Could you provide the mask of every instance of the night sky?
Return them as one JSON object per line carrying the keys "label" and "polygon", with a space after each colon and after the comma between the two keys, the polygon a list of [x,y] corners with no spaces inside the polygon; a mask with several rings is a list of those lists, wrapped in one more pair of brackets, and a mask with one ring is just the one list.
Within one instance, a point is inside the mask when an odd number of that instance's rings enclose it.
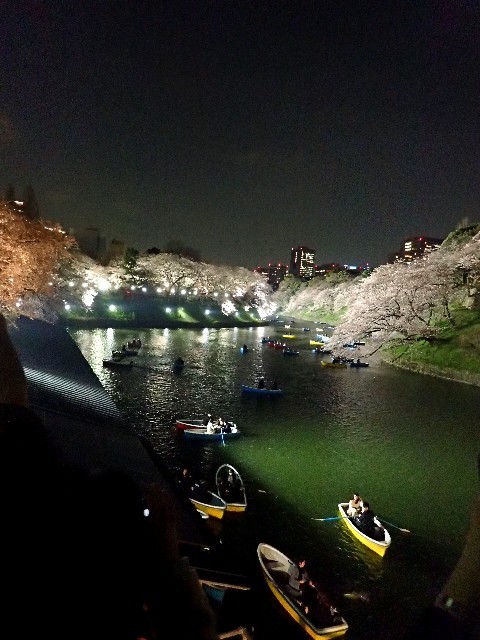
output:
{"label": "night sky", "polygon": [[66,228],[96,227],[109,239],[122,240],[141,251],[176,239],[198,250],[205,261],[249,267],[289,261],[291,247],[303,245],[316,250],[316,262],[381,265],[411,234],[443,238],[465,218],[479,222],[480,180],[480,2],[471,0],[413,2],[212,0],[171,1],[7,1],[0,2],[0,191],[3,196],[8,183],[15,185],[17,198],[32,183],[43,218],[58,221]]}

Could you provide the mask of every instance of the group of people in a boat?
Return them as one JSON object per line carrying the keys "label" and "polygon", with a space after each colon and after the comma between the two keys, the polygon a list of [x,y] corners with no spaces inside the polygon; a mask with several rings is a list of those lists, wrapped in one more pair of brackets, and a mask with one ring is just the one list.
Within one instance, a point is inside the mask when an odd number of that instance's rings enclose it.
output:
{"label": "group of people in a boat", "polygon": [[349,501],[348,507],[346,512],[348,516],[359,530],[375,540],[381,541],[385,541],[385,532],[383,527],[379,526],[377,521],[375,519],[375,513],[370,507],[369,502],[363,500],[358,493],[354,493],[352,498]]}
{"label": "group of people in a boat", "polygon": [[138,338],[133,338],[133,339],[127,342],[127,347],[130,349],[138,349],[141,347],[142,343],[142,341]]}
{"label": "group of people in a boat", "polygon": [[[258,382],[258,389],[265,389],[265,379],[262,377],[261,377]],[[273,381],[270,387],[270,390],[278,390],[278,385],[276,381]]]}
{"label": "group of people in a boat", "polygon": [[208,413],[204,420],[203,424],[206,428],[206,434],[225,433],[233,433],[237,431],[236,424],[231,421],[225,421],[220,415],[216,420],[212,420],[212,414]]}

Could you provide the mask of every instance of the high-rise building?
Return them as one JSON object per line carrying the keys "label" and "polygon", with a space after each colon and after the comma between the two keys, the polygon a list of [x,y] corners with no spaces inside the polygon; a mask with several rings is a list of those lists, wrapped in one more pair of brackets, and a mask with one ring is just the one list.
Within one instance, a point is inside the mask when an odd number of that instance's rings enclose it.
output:
{"label": "high-rise building", "polygon": [[304,280],[308,280],[314,277],[315,263],[314,265],[315,257],[315,251],[304,246],[299,246],[299,247],[291,249],[291,255],[290,260],[289,273]]}
{"label": "high-rise building", "polygon": [[268,267],[256,267],[254,271],[266,277],[267,281],[272,287],[274,290],[278,289],[280,282],[284,279],[286,274],[288,270],[287,265],[277,264],[269,264]]}
{"label": "high-rise building", "polygon": [[442,239],[420,236],[418,237],[409,237],[404,240],[402,249],[390,256],[389,261],[390,263],[399,262],[410,262],[424,256],[424,254],[428,253],[439,248],[443,241]]}

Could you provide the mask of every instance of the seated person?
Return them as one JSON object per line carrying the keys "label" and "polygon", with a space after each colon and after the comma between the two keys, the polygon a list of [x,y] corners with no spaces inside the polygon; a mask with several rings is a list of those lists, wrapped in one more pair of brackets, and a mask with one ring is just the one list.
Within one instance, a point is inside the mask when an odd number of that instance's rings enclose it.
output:
{"label": "seated person", "polygon": [[263,389],[265,385],[264,378],[260,378],[258,383],[258,387],[259,389]]}
{"label": "seated person", "polygon": [[206,426],[206,432],[207,434],[211,434],[215,433],[214,426],[210,418],[209,419]]}
{"label": "seated person", "polygon": [[373,537],[375,533],[376,524],[374,520],[375,518],[375,513],[371,510],[368,502],[364,501],[361,514],[356,518],[356,522],[359,528],[368,536]]}
{"label": "seated person", "polygon": [[361,498],[358,493],[354,493],[352,499],[350,499],[347,510],[346,512],[348,516],[352,517],[360,515],[362,508],[363,503]]}

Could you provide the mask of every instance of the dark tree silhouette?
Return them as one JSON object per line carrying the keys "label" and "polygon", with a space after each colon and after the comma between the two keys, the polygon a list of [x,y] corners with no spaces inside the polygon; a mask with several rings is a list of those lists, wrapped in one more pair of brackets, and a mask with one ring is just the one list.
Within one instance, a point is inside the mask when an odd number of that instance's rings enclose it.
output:
{"label": "dark tree silhouette", "polygon": [[7,186],[5,193],[5,201],[8,202],[15,200],[15,187],[10,182]]}
{"label": "dark tree silhouette", "polygon": [[189,259],[194,262],[201,262],[201,253],[197,250],[189,246],[184,245],[181,241],[175,239],[171,239],[166,243],[165,248],[165,253],[175,254]]}
{"label": "dark tree silhouette", "polygon": [[34,220],[39,220],[40,216],[39,208],[38,204],[33,188],[30,183],[25,189],[24,204],[24,213],[27,218]]}

